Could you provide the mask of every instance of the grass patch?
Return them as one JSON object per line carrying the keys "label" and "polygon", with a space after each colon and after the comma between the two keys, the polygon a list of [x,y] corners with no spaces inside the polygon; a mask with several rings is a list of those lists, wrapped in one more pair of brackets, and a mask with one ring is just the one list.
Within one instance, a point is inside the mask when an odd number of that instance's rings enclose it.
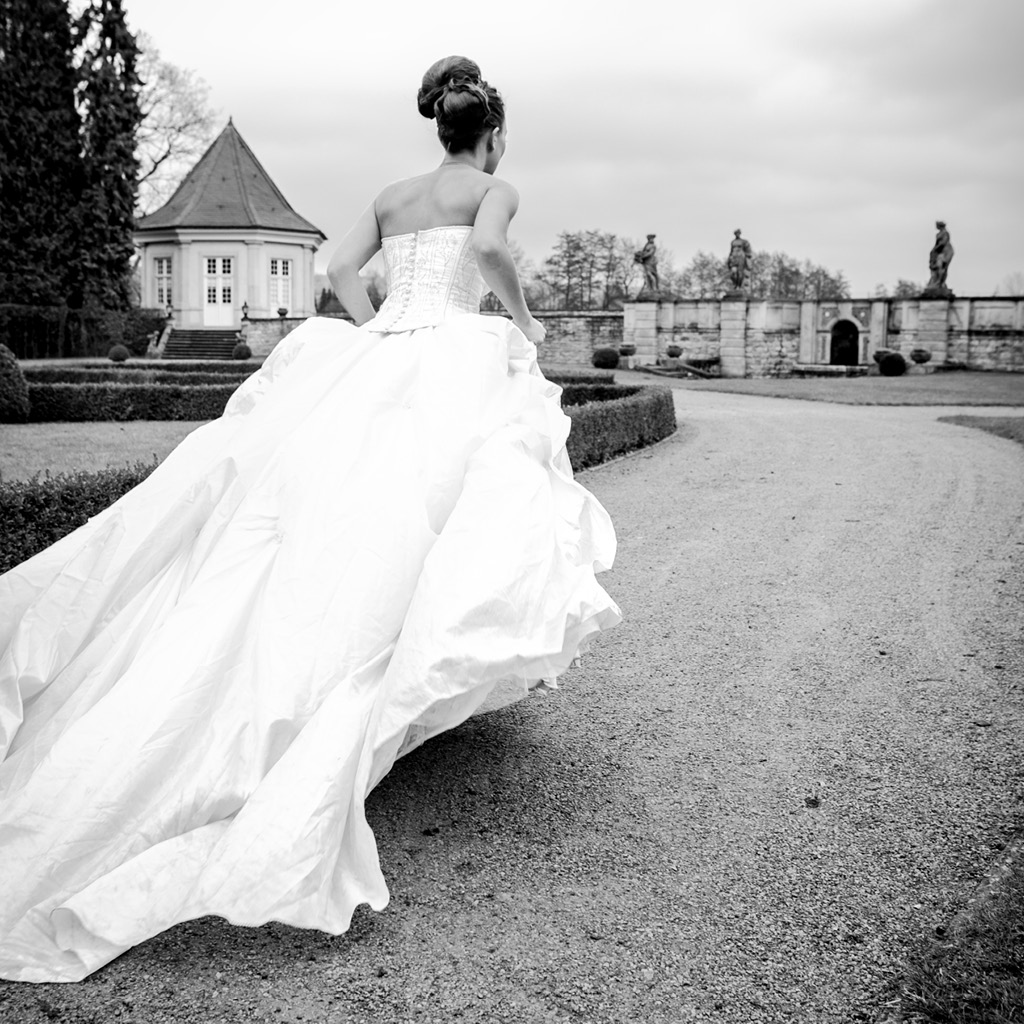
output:
{"label": "grass patch", "polygon": [[83,471],[95,471],[133,464],[139,460],[163,459],[193,430],[203,422],[177,421],[132,421],[128,422],[59,422],[28,424],[4,424],[0,429],[0,479],[7,481],[24,481],[46,472],[57,474]]}
{"label": "grass patch", "polygon": [[1024,446],[1024,416],[989,417],[966,415],[939,417],[940,422],[949,423],[956,425],[977,428],[1018,443]]}
{"label": "grass patch", "polygon": [[900,987],[900,1021],[904,1024],[1019,1024],[1024,1018],[1024,879],[1020,870],[1024,839],[1024,833],[1012,845],[997,879],[986,887],[971,907],[951,926],[949,934],[939,937],[904,979]]}
{"label": "grass patch", "polygon": [[1024,406],[1024,374],[964,371],[895,377],[870,376],[847,378],[805,378],[769,379],[721,378],[706,380],[674,380],[671,386],[700,391],[717,391],[749,395],[862,405]]}

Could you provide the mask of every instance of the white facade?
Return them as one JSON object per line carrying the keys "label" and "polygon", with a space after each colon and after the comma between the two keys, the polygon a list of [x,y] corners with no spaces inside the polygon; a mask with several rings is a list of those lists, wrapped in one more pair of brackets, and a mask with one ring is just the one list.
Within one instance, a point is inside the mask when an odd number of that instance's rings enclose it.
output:
{"label": "white facade", "polygon": [[153,308],[172,308],[175,327],[186,328],[240,327],[244,306],[249,317],[257,318],[278,316],[282,307],[290,318],[315,315],[314,274],[314,255],[320,240],[306,233],[254,228],[167,228],[137,237],[140,253],[142,305]]}

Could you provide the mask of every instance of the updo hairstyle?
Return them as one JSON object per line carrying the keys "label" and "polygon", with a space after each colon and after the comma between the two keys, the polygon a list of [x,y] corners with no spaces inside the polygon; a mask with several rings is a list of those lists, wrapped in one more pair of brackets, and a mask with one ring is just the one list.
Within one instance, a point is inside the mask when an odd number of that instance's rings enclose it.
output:
{"label": "updo hairstyle", "polygon": [[484,132],[503,127],[505,117],[504,106],[500,94],[482,78],[480,68],[473,60],[460,56],[449,56],[434,63],[425,73],[417,98],[419,111],[424,117],[437,120],[439,140],[448,152],[455,153],[474,148]]}

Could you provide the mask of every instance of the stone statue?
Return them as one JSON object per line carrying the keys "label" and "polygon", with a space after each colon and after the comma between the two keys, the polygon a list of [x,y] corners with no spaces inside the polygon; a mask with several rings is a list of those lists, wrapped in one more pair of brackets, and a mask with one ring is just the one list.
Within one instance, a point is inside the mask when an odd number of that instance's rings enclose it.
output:
{"label": "stone statue", "polygon": [[634,261],[642,266],[645,278],[644,284],[637,298],[646,297],[657,298],[660,294],[660,282],[657,264],[657,250],[654,242],[655,234],[648,234],[646,242],[642,249],[634,253]]}
{"label": "stone statue", "polygon": [[949,263],[954,255],[954,251],[945,222],[936,221],[937,234],[935,242],[929,254],[929,267],[931,274],[930,279],[923,292],[924,297],[952,297],[952,293],[946,284]]}
{"label": "stone statue", "polygon": [[752,260],[752,248],[749,242],[741,237],[741,229],[736,229],[730,245],[730,250],[727,260],[727,266],[734,291],[742,293],[750,272]]}

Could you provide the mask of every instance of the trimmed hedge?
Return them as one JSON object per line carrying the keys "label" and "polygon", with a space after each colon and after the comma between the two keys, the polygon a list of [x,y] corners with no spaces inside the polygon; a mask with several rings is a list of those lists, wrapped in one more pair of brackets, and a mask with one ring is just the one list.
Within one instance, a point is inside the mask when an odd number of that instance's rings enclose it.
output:
{"label": "trimmed hedge", "polygon": [[[125,369],[109,366],[102,369],[74,366],[65,367],[55,366],[29,367],[23,368],[28,383],[56,383],[71,384],[94,383],[147,384],[178,384],[191,386],[201,384],[229,384],[236,379],[235,375],[211,372],[200,372],[186,373],[129,367]],[[239,383],[255,370],[253,366],[236,375]]]}
{"label": "trimmed hedge", "polygon": [[591,401],[586,399],[582,385],[571,397],[577,400],[565,406],[565,411],[573,421],[566,448],[573,467],[578,470],[601,463],[626,452],[652,444],[674,433],[677,427],[671,388],[661,386],[612,387],[602,386],[594,387]]}
{"label": "trimmed hedge", "polygon": [[25,422],[29,419],[30,403],[26,379],[15,355],[7,346],[0,344],[0,423]]}
{"label": "trimmed hedge", "polygon": [[237,388],[235,383],[193,385],[94,383],[63,384],[59,383],[29,383],[32,422],[64,421],[68,422],[146,420],[208,420],[221,416],[228,400]]}
{"label": "trimmed hedge", "polygon": [[544,376],[548,381],[564,386],[572,384],[614,384],[615,377],[613,372],[594,370],[590,371],[584,370],[576,370],[563,372],[555,371],[545,371],[542,366],[541,370]]}
{"label": "trimmed hedge", "polygon": [[0,521],[3,525],[0,535],[0,574],[7,571],[66,535],[106,508],[149,475],[158,463],[137,462],[132,466],[92,472],[66,473],[28,481],[7,482],[0,480]]}
{"label": "trimmed hedge", "polygon": [[[216,373],[232,375],[249,374],[262,364],[262,359],[245,364],[236,360],[185,360],[135,359],[122,372],[133,370],[150,370],[160,372],[187,373]],[[110,364],[102,362],[89,362],[78,364],[78,368],[91,369],[110,369]]]}

